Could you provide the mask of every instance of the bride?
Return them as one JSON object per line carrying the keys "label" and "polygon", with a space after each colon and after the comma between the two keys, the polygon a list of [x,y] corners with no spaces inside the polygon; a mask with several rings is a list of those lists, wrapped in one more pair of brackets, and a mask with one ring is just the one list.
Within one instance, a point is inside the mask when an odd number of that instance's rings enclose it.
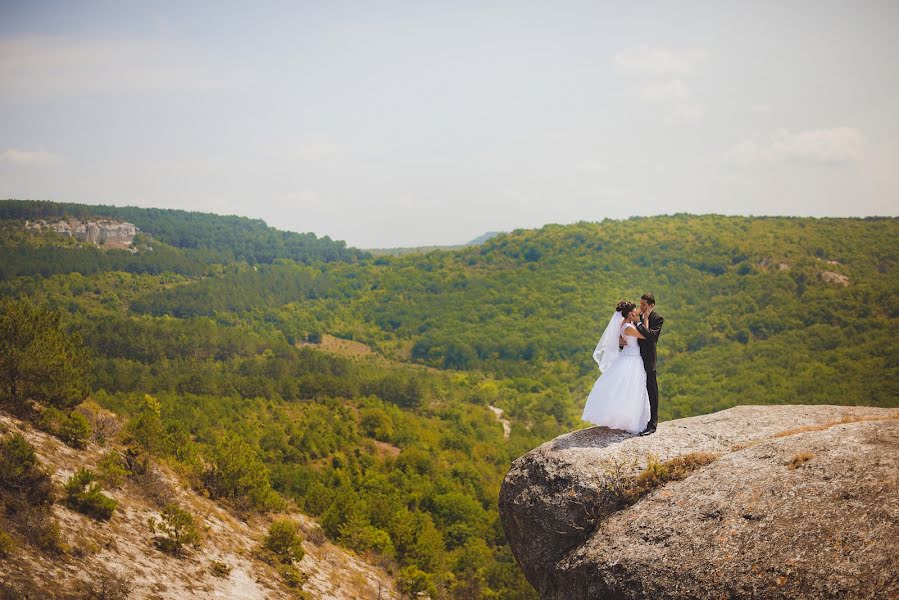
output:
{"label": "bride", "polygon": [[[595,383],[587,399],[581,419],[596,425],[637,433],[643,431],[651,417],[644,364],[640,354],[638,339],[645,338],[634,325],[639,319],[637,307],[633,302],[620,301],[593,354],[602,373]],[[619,335],[625,338],[626,343],[619,353]]]}

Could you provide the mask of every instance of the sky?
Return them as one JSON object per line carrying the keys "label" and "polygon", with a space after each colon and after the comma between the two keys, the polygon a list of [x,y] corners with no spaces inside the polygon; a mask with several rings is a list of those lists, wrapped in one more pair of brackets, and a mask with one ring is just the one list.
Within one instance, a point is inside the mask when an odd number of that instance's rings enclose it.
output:
{"label": "sky", "polygon": [[464,243],[488,231],[671,213],[825,216],[897,216],[899,209],[899,2],[764,1],[738,2],[411,1],[255,2],[57,2],[0,0],[0,197],[173,208],[261,218],[274,227],[332,237],[363,248]]}

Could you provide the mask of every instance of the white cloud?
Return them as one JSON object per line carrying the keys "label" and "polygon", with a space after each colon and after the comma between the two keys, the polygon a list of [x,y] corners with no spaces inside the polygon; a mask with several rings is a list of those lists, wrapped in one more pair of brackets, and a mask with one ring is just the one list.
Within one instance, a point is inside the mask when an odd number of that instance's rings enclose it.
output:
{"label": "white cloud", "polygon": [[621,69],[642,74],[654,78],[651,82],[644,84],[639,96],[644,102],[663,106],[670,115],[685,119],[696,119],[704,114],[706,108],[695,99],[692,91],[682,78],[695,72],[700,64],[706,59],[706,52],[699,50],[691,50],[678,52],[665,48],[650,48],[646,46],[640,46],[618,52],[615,56],[615,62]]}
{"label": "white cloud", "polygon": [[692,73],[700,63],[704,61],[707,53],[699,50],[693,50],[677,52],[664,48],[650,48],[646,46],[640,46],[619,52],[615,56],[615,62],[621,69],[664,75]]}
{"label": "white cloud", "polygon": [[651,83],[646,85],[641,92],[641,99],[647,103],[661,104],[667,107],[670,112],[676,116],[689,119],[701,116],[704,112],[704,107],[696,101],[690,88],[682,81],[678,79],[668,81]]}
{"label": "white cloud", "polygon": [[854,163],[860,160],[863,151],[864,137],[860,131],[851,127],[836,127],[827,129],[821,129],[793,132],[783,129],[776,130],[766,140],[760,141],[753,139],[746,140],[731,148],[726,154],[728,159],[742,164],[773,164],[787,162],[802,162],[833,165]]}
{"label": "white cloud", "polygon": [[749,112],[760,113],[767,113],[771,108],[767,105],[760,104],[756,104],[749,107]]}
{"label": "white cloud", "polygon": [[0,95],[17,100],[27,100],[59,96],[151,92],[165,90],[187,90],[208,89],[221,86],[203,69],[191,63],[183,50],[168,42],[130,39],[86,39],[58,36],[18,36],[0,39]]}
{"label": "white cloud", "polygon": [[43,149],[32,151],[25,151],[17,149],[9,149],[0,154],[0,161],[6,162],[20,166],[52,166],[58,162],[57,156]]}

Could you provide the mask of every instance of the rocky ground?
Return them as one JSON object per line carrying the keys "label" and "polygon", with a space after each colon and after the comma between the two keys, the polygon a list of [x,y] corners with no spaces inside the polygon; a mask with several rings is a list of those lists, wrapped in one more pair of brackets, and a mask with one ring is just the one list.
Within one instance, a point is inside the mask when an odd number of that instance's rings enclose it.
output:
{"label": "rocky ground", "polygon": [[[899,409],[826,406],[745,406],[703,416],[661,423],[656,434],[641,438],[597,426],[560,436],[516,460],[503,483],[500,498],[501,519],[515,557],[542,598],[588,599],[811,598],[899,598]],[[712,454],[712,462],[691,472],[685,479],[662,484],[634,502],[623,501],[624,493],[655,458],[661,463],[698,452]]]}

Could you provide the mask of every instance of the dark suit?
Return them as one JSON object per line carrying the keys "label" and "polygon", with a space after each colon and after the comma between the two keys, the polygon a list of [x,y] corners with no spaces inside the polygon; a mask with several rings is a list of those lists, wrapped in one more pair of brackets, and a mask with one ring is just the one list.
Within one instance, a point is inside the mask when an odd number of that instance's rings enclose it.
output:
{"label": "dark suit", "polygon": [[645,339],[637,339],[647,376],[647,389],[649,397],[651,414],[648,426],[655,427],[658,420],[658,387],[656,373],[656,362],[657,358],[656,345],[665,319],[654,310],[650,315],[648,329],[644,326],[642,318],[636,327]]}

